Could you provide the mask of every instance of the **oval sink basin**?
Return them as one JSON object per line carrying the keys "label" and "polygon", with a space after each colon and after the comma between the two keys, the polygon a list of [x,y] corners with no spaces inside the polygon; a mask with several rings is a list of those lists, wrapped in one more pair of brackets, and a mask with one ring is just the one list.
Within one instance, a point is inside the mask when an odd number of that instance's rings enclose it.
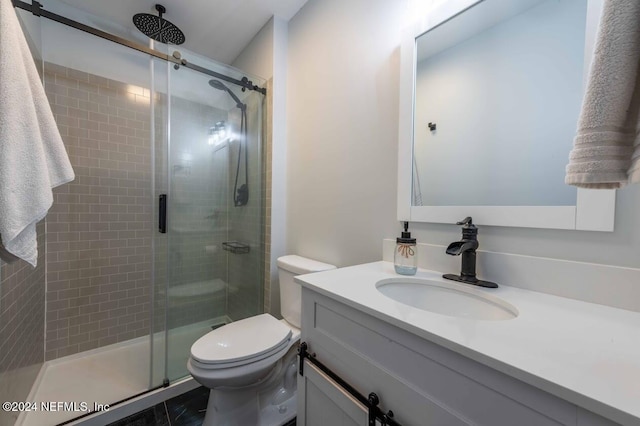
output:
{"label": "oval sink basin", "polygon": [[495,296],[485,293],[466,284],[448,283],[434,280],[414,278],[389,278],[376,283],[377,290],[389,298],[406,305],[423,310],[453,317],[460,317],[481,320],[505,320],[512,319],[518,316],[518,311],[514,306]]}

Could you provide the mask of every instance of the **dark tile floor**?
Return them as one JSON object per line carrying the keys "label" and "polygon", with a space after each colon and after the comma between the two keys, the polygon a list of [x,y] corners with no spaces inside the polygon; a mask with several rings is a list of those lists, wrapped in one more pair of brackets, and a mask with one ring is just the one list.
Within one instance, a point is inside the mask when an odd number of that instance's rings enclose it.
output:
{"label": "dark tile floor", "polygon": [[201,426],[206,410],[210,390],[202,386],[191,391],[176,397],[165,402],[170,426]]}
{"label": "dark tile floor", "polygon": [[[130,416],[113,423],[107,426],[201,426],[206,410],[209,394],[209,390],[204,387],[200,387],[168,400],[153,407]],[[296,420],[295,419],[283,426],[296,426]]]}
{"label": "dark tile floor", "polygon": [[191,391],[168,400],[153,407],[130,416],[113,423],[107,426],[200,426],[204,418],[209,394],[209,390],[203,387],[199,387]]}

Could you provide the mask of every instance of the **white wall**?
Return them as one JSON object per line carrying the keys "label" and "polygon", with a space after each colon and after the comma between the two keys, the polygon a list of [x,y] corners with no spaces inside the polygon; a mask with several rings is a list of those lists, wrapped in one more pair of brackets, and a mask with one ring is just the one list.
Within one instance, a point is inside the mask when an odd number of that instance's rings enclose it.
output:
{"label": "white wall", "polygon": [[406,1],[370,0],[310,0],[289,23],[289,47],[287,100],[288,194],[288,251],[340,266],[377,260],[381,258],[381,238],[395,234],[397,228],[395,199],[397,144],[400,28],[405,9]]}
{"label": "white wall", "polygon": [[246,72],[259,76],[267,80],[273,76],[273,56],[274,42],[273,38],[274,26],[274,19],[272,18],[263,27],[243,50],[231,65]]}
{"label": "white wall", "polygon": [[[405,1],[331,0],[311,0],[289,23],[288,149],[289,197],[287,210],[289,228],[288,251],[343,266],[381,259],[381,237],[395,237],[401,229],[396,219],[396,193],[398,109],[398,55],[403,15],[406,5]],[[487,250],[633,267],[640,267],[640,186],[636,185],[618,191],[616,211],[616,230],[612,233],[493,227],[480,227],[479,238],[482,249]],[[411,228],[420,243],[447,244],[460,238],[460,228],[454,225],[430,224],[412,224]]]}

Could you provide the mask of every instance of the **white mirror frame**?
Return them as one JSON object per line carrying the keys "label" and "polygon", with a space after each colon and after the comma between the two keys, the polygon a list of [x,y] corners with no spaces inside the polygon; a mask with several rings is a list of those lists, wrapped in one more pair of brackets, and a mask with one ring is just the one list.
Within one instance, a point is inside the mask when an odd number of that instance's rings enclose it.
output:
{"label": "white mirror frame", "polygon": [[[401,49],[398,172],[398,206],[397,215],[399,221],[439,223],[454,223],[468,216],[472,216],[475,223],[483,225],[536,228],[602,231],[613,231],[615,215],[615,190],[593,190],[577,188],[577,206],[412,206],[413,143],[414,115],[414,92],[416,61],[416,38],[431,29],[450,19],[483,0],[448,0],[432,10],[426,18],[403,31]],[[603,0],[588,0],[585,48],[585,81],[587,76],[598,24],[602,9]]]}

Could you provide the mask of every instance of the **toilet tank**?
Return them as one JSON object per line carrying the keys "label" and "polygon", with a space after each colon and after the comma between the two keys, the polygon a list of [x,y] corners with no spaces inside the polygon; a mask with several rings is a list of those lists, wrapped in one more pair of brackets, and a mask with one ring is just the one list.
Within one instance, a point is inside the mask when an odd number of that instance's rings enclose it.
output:
{"label": "toilet tank", "polygon": [[329,270],[336,269],[336,266],[295,255],[288,255],[277,258],[277,263],[279,276],[280,292],[281,312],[284,319],[295,327],[300,328],[301,312],[301,286],[294,281],[294,276],[304,274]]}

